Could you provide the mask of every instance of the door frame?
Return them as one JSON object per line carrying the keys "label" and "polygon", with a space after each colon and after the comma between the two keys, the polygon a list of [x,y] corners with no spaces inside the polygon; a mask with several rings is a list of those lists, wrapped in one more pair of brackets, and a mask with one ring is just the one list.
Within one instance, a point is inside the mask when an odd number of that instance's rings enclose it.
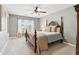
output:
{"label": "door frame", "polygon": [[76,42],[76,55],[79,55],[79,4],[73,7],[75,7],[75,11],[77,12],[76,18],[77,16],[77,31]]}

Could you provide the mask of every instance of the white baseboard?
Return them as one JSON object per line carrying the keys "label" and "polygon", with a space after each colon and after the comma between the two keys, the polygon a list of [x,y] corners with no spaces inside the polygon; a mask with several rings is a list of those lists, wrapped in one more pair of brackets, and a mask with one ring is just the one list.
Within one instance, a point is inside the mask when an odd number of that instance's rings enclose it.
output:
{"label": "white baseboard", "polygon": [[16,39],[18,37],[10,37],[10,39]]}
{"label": "white baseboard", "polygon": [[67,44],[76,48],[76,45],[66,42],[62,42],[66,44]]}

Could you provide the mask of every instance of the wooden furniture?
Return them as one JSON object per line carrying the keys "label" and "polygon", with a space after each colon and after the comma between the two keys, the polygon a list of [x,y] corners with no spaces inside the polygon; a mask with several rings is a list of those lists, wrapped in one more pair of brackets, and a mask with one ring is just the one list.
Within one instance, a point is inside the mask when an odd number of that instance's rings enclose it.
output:
{"label": "wooden furniture", "polygon": [[35,29],[35,36],[34,34],[35,38],[35,44],[34,51],[36,54],[37,48],[37,33]]}
{"label": "wooden furniture", "polygon": [[[34,43],[34,51],[36,54],[37,50],[37,32],[35,28],[34,35],[35,40]],[[62,36],[63,37],[64,37],[63,34],[63,25],[62,16],[61,18],[61,25],[58,24],[56,28],[60,27],[60,32]],[[26,38],[26,42],[29,36],[27,32],[27,28],[26,31],[25,36]],[[40,48],[39,49],[39,53],[41,53]],[[53,22],[55,24],[53,21],[51,23],[48,24],[51,25],[52,23]],[[60,41],[63,42],[63,40]]]}
{"label": "wooden furniture", "polygon": [[64,40],[64,27],[63,29],[64,26],[63,21],[63,17],[61,15],[61,29],[60,27],[61,30],[60,31],[63,38]]}
{"label": "wooden furniture", "polygon": [[[35,29],[34,33],[35,41],[34,50],[35,54],[37,50],[37,42],[36,44],[37,38],[37,33]],[[26,31],[25,36],[26,40],[26,42],[29,36],[27,32],[27,28]]]}
{"label": "wooden furniture", "polygon": [[76,54],[79,55],[79,4],[75,6],[74,5],[75,9],[76,13],[77,11],[77,34],[76,41],[77,39],[76,48]]}

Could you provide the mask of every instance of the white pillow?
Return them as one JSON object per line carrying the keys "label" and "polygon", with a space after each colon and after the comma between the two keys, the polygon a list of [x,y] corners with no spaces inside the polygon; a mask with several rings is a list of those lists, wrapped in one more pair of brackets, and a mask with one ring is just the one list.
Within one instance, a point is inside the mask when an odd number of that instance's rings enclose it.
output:
{"label": "white pillow", "polygon": [[46,32],[50,32],[50,27],[46,27],[45,30]]}
{"label": "white pillow", "polygon": [[61,33],[60,32],[60,28],[57,28],[57,32]]}
{"label": "white pillow", "polygon": [[55,30],[56,26],[51,26],[50,29],[51,32],[55,32]]}

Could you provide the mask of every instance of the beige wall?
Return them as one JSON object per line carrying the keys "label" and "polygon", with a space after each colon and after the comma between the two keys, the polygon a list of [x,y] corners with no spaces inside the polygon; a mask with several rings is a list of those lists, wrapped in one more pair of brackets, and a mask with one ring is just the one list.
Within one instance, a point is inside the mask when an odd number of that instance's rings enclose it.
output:
{"label": "beige wall", "polygon": [[71,7],[60,11],[46,16],[42,18],[40,18],[41,22],[40,20],[41,24],[40,22],[40,28],[43,24],[44,27],[45,25],[46,20],[48,20],[49,23],[51,21],[54,20],[58,21],[59,25],[61,21],[61,15],[63,17],[64,23],[64,35],[67,42],[74,44],[76,44],[76,38],[77,24],[76,17],[76,13],[74,9],[74,7]]}

